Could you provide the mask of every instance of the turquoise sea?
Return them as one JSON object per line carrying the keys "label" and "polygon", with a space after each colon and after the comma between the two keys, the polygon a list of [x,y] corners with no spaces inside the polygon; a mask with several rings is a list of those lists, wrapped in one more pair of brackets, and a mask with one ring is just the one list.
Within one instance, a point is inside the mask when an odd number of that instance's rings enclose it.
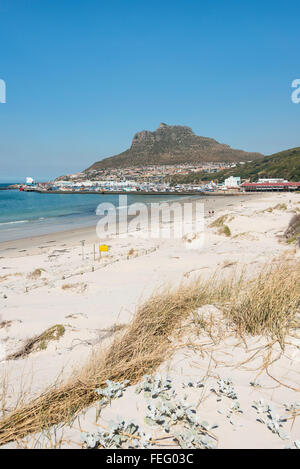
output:
{"label": "turquoise sea", "polygon": [[[119,196],[107,194],[43,194],[32,192],[21,192],[17,190],[0,190],[0,242],[28,237],[76,228],[95,225],[100,218],[96,214],[96,210],[98,205],[103,202],[111,202],[115,207],[124,208],[119,206]],[[169,200],[178,199],[178,196],[170,195],[163,196],[133,195],[127,194],[127,205],[136,202],[141,202],[148,203]],[[0,184],[0,188],[9,185],[7,184]]]}

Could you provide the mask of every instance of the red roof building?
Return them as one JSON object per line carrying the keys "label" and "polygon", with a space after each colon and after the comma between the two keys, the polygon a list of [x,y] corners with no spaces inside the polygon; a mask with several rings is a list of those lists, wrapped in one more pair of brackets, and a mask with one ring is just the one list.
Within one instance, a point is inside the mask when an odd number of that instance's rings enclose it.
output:
{"label": "red roof building", "polygon": [[256,191],[254,192],[261,191],[282,191],[286,192],[295,191],[300,191],[300,182],[278,182],[270,183],[272,182],[257,183],[243,182],[240,187],[242,191],[251,192]]}

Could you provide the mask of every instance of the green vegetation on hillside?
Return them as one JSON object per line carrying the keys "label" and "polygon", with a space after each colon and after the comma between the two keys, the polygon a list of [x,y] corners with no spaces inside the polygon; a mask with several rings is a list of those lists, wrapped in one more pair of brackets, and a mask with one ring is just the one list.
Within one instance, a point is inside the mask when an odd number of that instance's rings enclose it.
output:
{"label": "green vegetation on hillside", "polygon": [[226,177],[233,176],[239,176],[243,179],[249,179],[253,182],[258,180],[260,178],[284,178],[290,181],[300,181],[300,147],[298,147],[258,159],[250,163],[242,164],[238,164],[237,167],[215,173],[196,173],[185,176],[176,176],[171,179],[171,183],[198,183],[204,180],[216,180],[223,182]]}

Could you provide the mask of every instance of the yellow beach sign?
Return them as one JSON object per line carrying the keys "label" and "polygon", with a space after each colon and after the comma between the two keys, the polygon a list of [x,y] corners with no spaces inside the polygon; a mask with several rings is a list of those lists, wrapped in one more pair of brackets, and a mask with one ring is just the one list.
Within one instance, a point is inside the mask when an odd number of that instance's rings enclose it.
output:
{"label": "yellow beach sign", "polygon": [[104,252],[108,252],[109,250],[109,246],[107,245],[102,244],[104,245],[99,245],[99,256],[98,260],[100,260],[101,256],[102,253]]}

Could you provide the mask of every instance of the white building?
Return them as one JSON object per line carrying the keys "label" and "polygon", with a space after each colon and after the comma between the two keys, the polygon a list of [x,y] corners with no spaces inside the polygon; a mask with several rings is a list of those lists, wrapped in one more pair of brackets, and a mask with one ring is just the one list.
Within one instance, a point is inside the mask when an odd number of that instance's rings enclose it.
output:
{"label": "white building", "polygon": [[238,177],[231,176],[224,180],[224,186],[227,188],[239,188],[239,187],[241,183],[241,179],[242,178]]}
{"label": "white building", "polygon": [[33,178],[29,177],[26,177],[26,185],[31,186],[35,184],[33,183],[35,183]]}
{"label": "white building", "polygon": [[258,183],[284,183],[288,182],[288,181],[282,178],[263,178],[258,180]]}

